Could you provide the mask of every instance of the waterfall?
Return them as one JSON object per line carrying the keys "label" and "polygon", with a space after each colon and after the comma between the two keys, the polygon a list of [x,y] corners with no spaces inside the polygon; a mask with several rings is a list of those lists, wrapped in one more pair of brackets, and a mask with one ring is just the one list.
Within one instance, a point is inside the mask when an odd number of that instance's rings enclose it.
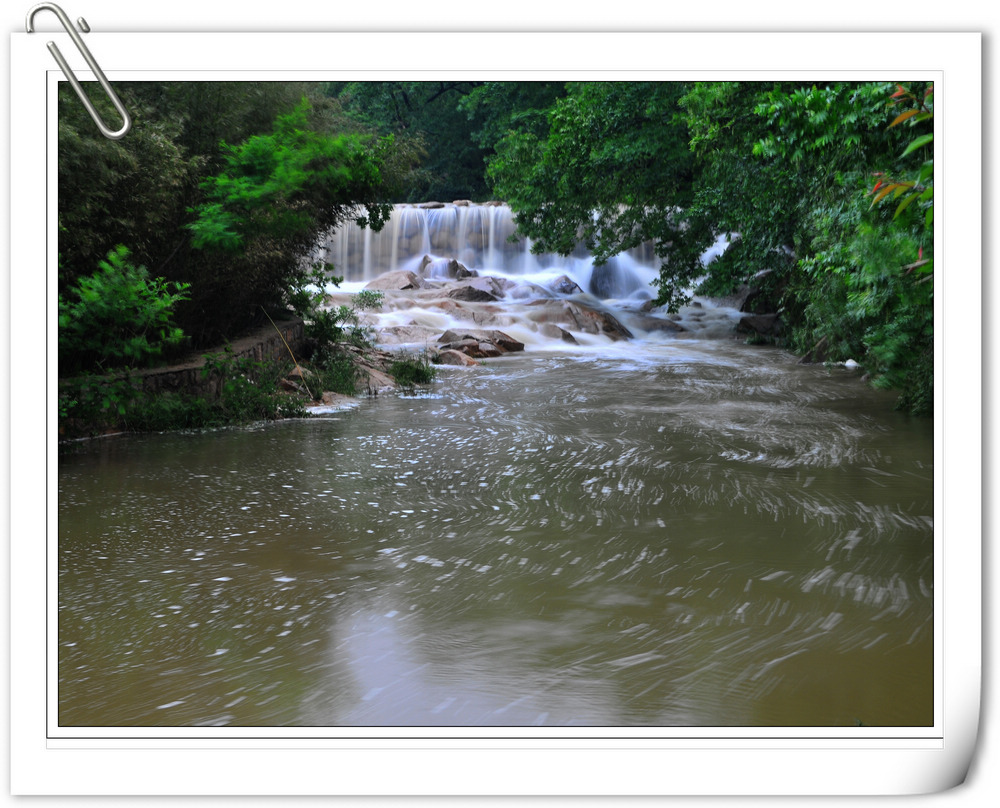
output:
{"label": "waterfall", "polygon": [[426,255],[432,259],[457,260],[467,268],[480,273],[545,283],[565,274],[583,289],[600,298],[653,297],[659,262],[650,243],[612,258],[602,267],[594,267],[593,260],[582,246],[570,257],[532,253],[530,239],[514,238],[516,228],[510,207],[499,203],[474,204],[461,202],[451,204],[395,205],[388,223],[377,233],[350,222],[333,231],[319,247],[316,258],[333,264],[335,273],[349,283],[367,282],[387,272],[400,269],[416,271]]}

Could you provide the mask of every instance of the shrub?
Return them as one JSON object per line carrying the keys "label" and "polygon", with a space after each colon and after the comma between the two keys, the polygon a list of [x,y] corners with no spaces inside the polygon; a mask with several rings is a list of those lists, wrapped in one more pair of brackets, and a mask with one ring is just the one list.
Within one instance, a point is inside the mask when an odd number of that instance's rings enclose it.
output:
{"label": "shrub", "polygon": [[171,284],[161,278],[151,279],[145,267],[132,265],[128,248],[121,244],[110,251],[92,276],[79,278],[59,300],[59,355],[61,375],[83,370],[141,366],[162,355],[164,349],[182,344],[185,335],[172,321],[174,306],[187,298],[188,284]]}
{"label": "shrub", "polygon": [[284,417],[303,417],[307,414],[303,402],[280,391],[279,382],[287,373],[290,367],[284,362],[262,362],[246,357],[234,358],[230,350],[223,354],[207,355],[203,373],[206,377],[215,374],[221,378],[220,393],[218,405],[224,423],[245,423],[262,420],[271,420]]}
{"label": "shrub", "polygon": [[401,388],[411,388],[419,384],[430,384],[436,376],[436,370],[426,358],[417,358],[401,357],[393,362],[389,368],[389,373]]}

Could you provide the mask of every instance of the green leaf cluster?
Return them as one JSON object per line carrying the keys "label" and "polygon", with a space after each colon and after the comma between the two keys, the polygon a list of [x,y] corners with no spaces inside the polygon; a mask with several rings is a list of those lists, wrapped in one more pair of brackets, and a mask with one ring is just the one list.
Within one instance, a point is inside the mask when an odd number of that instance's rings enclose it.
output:
{"label": "green leaf cluster", "polygon": [[305,98],[289,113],[278,117],[270,134],[253,136],[234,146],[224,145],[224,169],[201,183],[205,201],[191,210],[196,218],[189,226],[195,248],[217,248],[233,252],[244,250],[252,240],[273,240],[291,247],[308,246],[323,230],[350,218],[378,229],[387,221],[391,207],[380,199],[382,158],[393,146],[392,137],[376,140],[360,135],[332,135],[311,129],[309,119],[312,104]]}
{"label": "green leaf cluster", "polygon": [[180,345],[184,340],[184,332],[172,322],[175,306],[188,297],[188,285],[167,282],[162,278],[150,278],[145,266],[137,266],[130,261],[130,251],[122,244],[109,252],[94,274],[79,278],[59,299],[59,358],[61,375],[93,369],[105,370],[122,367],[135,368],[160,357],[166,349]]}
{"label": "green leaf cluster", "polygon": [[[510,126],[497,138],[487,172],[498,196],[511,203],[521,235],[532,237],[534,249],[569,254],[584,242],[599,262],[642,241],[652,241],[661,260],[658,302],[676,308],[696,287],[701,294],[726,295],[747,284],[768,286],[768,296],[789,327],[792,345],[806,351],[823,336],[836,348],[834,358],[861,362],[875,383],[903,390],[902,405],[924,413],[932,398],[933,220],[933,87],[922,83],[836,82],[825,85],[789,82],[587,82],[572,84],[546,108],[543,126],[536,110],[529,119],[534,126]],[[730,234],[730,248],[706,268],[698,258],[720,233]]]}
{"label": "green leaf cluster", "polygon": [[695,168],[688,144],[688,128],[678,114],[677,104],[684,86],[666,82],[584,82],[567,84],[565,95],[557,98],[547,113],[546,126],[511,130],[495,144],[496,154],[489,160],[488,175],[498,196],[511,204],[519,231],[533,240],[533,250],[570,255],[582,242],[593,255],[597,264],[646,241],[653,241],[660,257],[674,267],[665,284],[662,295],[676,305],[681,296],[681,288],[700,268],[697,252],[686,248],[692,239],[681,239],[682,232],[692,230],[711,241],[704,225],[687,214]]}

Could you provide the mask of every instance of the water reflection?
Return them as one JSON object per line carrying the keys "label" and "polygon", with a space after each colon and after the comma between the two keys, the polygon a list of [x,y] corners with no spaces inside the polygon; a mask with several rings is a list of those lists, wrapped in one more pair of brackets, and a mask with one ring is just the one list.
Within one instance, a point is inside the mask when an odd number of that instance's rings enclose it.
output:
{"label": "water reflection", "polygon": [[781,352],[680,341],[615,355],[528,354],[469,372],[445,371],[430,397],[381,397],[346,415],[254,429],[140,438],[85,447],[60,459],[59,547],[59,711],[62,725],[559,726],[920,725],[932,724],[932,426],[892,412],[886,399],[824,369],[801,367]]}

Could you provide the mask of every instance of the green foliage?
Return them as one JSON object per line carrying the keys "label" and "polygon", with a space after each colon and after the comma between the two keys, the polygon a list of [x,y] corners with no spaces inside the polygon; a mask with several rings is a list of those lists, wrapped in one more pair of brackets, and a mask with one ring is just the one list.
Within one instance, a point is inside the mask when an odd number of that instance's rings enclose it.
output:
{"label": "green foliage", "polygon": [[204,202],[192,211],[197,217],[189,226],[195,248],[217,248],[229,251],[241,250],[250,239],[273,239],[293,246],[311,246],[318,233],[350,218],[378,230],[388,219],[392,207],[380,201],[382,156],[393,146],[391,137],[376,141],[358,135],[331,135],[311,130],[308,118],[312,106],[305,97],[293,111],[277,118],[272,134],[252,136],[237,146],[224,146],[225,166],[222,172],[203,181]]}
{"label": "green foliage", "polygon": [[[931,88],[920,85],[911,90],[889,83],[838,83],[827,85],[713,83],[695,86],[681,101],[692,132],[692,145],[703,164],[692,212],[739,234],[739,240],[711,270],[707,285],[719,290],[750,280],[760,269],[772,269],[771,281],[786,280],[785,315],[793,329],[792,344],[803,352],[825,337],[833,360],[854,359],[865,367],[874,384],[901,391],[900,404],[913,412],[928,413],[933,399],[933,306],[930,257],[933,241],[933,163],[919,153],[931,143],[927,133],[907,131],[931,122]],[[882,210],[880,202],[895,200],[894,210]],[[900,113],[899,104],[913,107]],[[868,189],[873,174],[876,187]]]}
{"label": "green foliage", "polygon": [[158,267],[177,244],[177,229],[184,216],[185,201],[194,190],[205,159],[186,153],[177,141],[182,128],[177,120],[156,118],[137,98],[129,86],[115,87],[134,116],[134,124],[127,137],[113,141],[102,136],[68,84],[62,84],[59,95],[58,208],[59,214],[60,292],[64,292],[79,278],[90,274],[97,262],[105,256],[110,245],[129,244],[136,262],[157,267],[156,274],[180,281]]}
{"label": "green foliage", "polygon": [[326,345],[319,349],[313,359],[313,368],[319,379],[319,383],[323,391],[328,391],[346,395],[354,395],[358,393],[359,377],[358,367],[352,354],[343,351],[334,345]]}
{"label": "green foliage", "polygon": [[128,376],[110,376],[88,375],[60,381],[58,395],[60,424],[64,426],[70,422],[82,424],[88,427],[95,425],[120,425],[140,394]]}
{"label": "green foliage", "polygon": [[382,173],[392,146],[392,138],[373,139],[367,136],[330,134],[319,130],[324,120],[305,99],[291,112],[278,118],[271,133],[252,137],[237,146],[226,147],[224,171],[203,181],[204,201],[193,209],[196,218],[190,225],[198,262],[208,266],[213,282],[200,287],[200,303],[208,320],[224,311],[244,327],[254,323],[262,308],[280,310],[310,282],[313,272],[301,258],[309,253],[322,233],[352,218],[379,230],[388,218],[392,207],[382,200],[394,181]]}
{"label": "green foliage", "polygon": [[488,193],[484,180],[484,158],[488,149],[475,139],[476,121],[464,110],[463,101],[480,83],[463,81],[408,81],[404,82],[358,82],[332,83],[327,86],[327,92],[336,96],[346,112],[371,130],[383,135],[392,135],[408,158],[400,165],[402,182],[393,201],[452,200],[462,198],[485,200]]}
{"label": "green foliage", "polygon": [[307,413],[301,400],[280,391],[279,383],[291,368],[291,364],[280,362],[261,362],[248,357],[234,357],[230,349],[223,353],[206,355],[203,375],[207,377],[218,377],[220,384],[220,393],[216,404],[222,421],[226,423],[244,423],[288,417],[304,417]]}
{"label": "green foliage", "polygon": [[[543,120],[533,107],[518,126],[514,115],[495,117],[481,132],[507,130],[497,138],[487,171],[499,196],[512,204],[520,232],[532,238],[535,250],[569,254],[582,238],[598,262],[643,241],[652,240],[662,261],[658,303],[676,307],[695,283],[703,294],[725,295],[748,283],[769,285],[768,295],[791,329],[791,343],[806,351],[823,335],[843,358],[852,358],[866,366],[875,383],[903,391],[903,403],[913,411],[924,411],[932,396],[932,267],[933,225],[932,94],[931,86],[838,82],[823,86],[790,82],[704,82],[698,83],[591,82],[570,85],[549,104]],[[705,269],[698,257],[721,231],[732,235],[731,247]],[[463,103],[470,108],[498,97],[501,111],[506,90],[482,86]],[[895,210],[880,209],[890,199]]]}
{"label": "green foliage", "polygon": [[496,144],[496,154],[489,162],[488,173],[497,194],[512,206],[519,231],[533,239],[533,250],[568,255],[583,241],[599,265],[620,252],[651,240],[669,270],[664,273],[660,300],[675,306],[684,299],[683,289],[702,268],[697,256],[713,237],[702,221],[692,219],[685,210],[690,200],[695,167],[688,146],[688,128],[677,114],[677,102],[683,91],[682,85],[662,82],[597,82],[568,84],[566,96],[558,98],[547,113],[547,131],[537,127],[511,131]]}
{"label": "green foliage", "polygon": [[425,356],[414,358],[405,356],[397,359],[389,366],[389,373],[400,387],[406,389],[411,389],[417,385],[431,384],[436,376],[436,369]]}
{"label": "green foliage", "polygon": [[370,346],[373,329],[363,321],[363,311],[381,308],[384,297],[381,291],[363,290],[356,294],[350,306],[342,305],[332,309],[326,307],[326,295],[323,289],[328,282],[339,286],[343,279],[331,275],[332,265],[325,263],[312,264],[310,273],[299,280],[288,296],[289,306],[304,320],[306,336],[320,349],[346,341],[359,347]]}
{"label": "green foliage", "polygon": [[60,369],[63,374],[96,368],[137,367],[161,356],[164,349],[182,344],[184,332],[173,324],[174,307],[188,296],[188,285],[169,283],[162,278],[151,279],[145,266],[135,266],[130,260],[130,251],[121,244],[108,253],[93,275],[79,278],[59,299],[59,345]]}

